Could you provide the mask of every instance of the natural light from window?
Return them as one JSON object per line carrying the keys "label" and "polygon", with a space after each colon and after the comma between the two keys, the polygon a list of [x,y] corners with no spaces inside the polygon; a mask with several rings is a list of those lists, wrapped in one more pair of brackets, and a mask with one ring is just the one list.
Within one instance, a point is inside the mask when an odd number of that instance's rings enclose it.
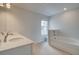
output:
{"label": "natural light from window", "polygon": [[41,35],[48,35],[48,21],[42,20],[41,23]]}

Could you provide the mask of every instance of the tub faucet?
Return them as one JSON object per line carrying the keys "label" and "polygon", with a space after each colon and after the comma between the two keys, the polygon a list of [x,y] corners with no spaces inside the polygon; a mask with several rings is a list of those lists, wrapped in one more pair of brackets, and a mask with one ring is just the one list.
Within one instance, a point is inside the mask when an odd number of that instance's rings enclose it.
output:
{"label": "tub faucet", "polygon": [[[1,35],[4,36],[5,36],[5,33],[4,32],[0,32]],[[0,42],[2,42],[2,39],[0,39]]]}
{"label": "tub faucet", "polygon": [[3,42],[7,42],[7,38],[9,35],[13,35],[13,33],[6,32],[8,33],[1,32],[1,35],[5,37],[4,38]]}
{"label": "tub faucet", "polygon": [[6,34],[3,32],[1,32],[2,37],[4,35]]}
{"label": "tub faucet", "polygon": [[4,42],[7,42],[7,39],[9,35],[13,35],[13,33],[11,33],[7,32],[4,38]]}

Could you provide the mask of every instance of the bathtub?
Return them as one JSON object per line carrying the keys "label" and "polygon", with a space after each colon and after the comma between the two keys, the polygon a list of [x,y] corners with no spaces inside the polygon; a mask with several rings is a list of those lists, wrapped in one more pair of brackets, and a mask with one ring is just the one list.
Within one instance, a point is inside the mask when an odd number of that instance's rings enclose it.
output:
{"label": "bathtub", "polygon": [[[7,42],[0,42],[0,55],[32,55],[32,46],[34,42],[32,40],[21,35],[16,33],[13,34],[15,35],[10,36],[7,38]],[[3,37],[2,38],[3,40]]]}
{"label": "bathtub", "polygon": [[50,37],[49,40],[49,45],[53,47],[57,47],[56,48],[69,53],[70,54],[78,55],[79,53],[79,40],[77,39],[69,38],[60,36],[56,36],[56,39],[53,38],[55,37]]}

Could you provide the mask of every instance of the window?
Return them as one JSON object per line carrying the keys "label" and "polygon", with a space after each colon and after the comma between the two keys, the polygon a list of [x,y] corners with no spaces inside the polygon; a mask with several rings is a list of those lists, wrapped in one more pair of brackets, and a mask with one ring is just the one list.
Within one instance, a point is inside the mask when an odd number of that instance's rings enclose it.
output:
{"label": "window", "polygon": [[42,19],[41,24],[41,35],[48,35],[48,21],[43,21]]}

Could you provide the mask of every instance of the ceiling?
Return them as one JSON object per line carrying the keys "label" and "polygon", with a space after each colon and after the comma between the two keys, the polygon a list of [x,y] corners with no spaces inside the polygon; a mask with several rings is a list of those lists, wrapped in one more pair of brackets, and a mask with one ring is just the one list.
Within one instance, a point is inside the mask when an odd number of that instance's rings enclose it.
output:
{"label": "ceiling", "polygon": [[24,8],[25,9],[33,12],[42,14],[47,16],[51,16],[64,11],[63,9],[66,8],[69,10],[76,8],[78,8],[79,7],[79,3],[17,3],[13,5],[17,6],[21,8]]}

